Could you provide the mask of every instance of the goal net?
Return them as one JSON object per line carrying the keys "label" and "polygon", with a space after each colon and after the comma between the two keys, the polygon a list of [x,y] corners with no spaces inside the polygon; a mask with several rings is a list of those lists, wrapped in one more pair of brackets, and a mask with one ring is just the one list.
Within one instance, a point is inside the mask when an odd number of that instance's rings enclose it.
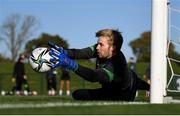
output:
{"label": "goal net", "polygon": [[178,0],[152,0],[152,23],[151,54],[151,91],[150,102],[153,103],[169,103],[173,102],[176,103],[180,103],[180,1]]}
{"label": "goal net", "polygon": [[168,6],[168,20],[169,18],[168,25],[168,43],[167,56],[168,66],[167,83],[167,89],[166,87],[167,92],[167,96],[171,96],[174,99],[179,99],[180,101],[180,7],[178,7],[177,3],[177,1],[179,5],[180,3],[180,1],[176,0],[170,0]]}

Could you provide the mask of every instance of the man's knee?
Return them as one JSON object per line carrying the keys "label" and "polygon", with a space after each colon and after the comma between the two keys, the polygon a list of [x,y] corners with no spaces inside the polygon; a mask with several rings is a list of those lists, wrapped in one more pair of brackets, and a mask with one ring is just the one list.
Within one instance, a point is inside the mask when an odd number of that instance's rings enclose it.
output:
{"label": "man's knee", "polygon": [[79,96],[79,94],[78,90],[76,90],[72,93],[72,97],[77,100],[78,100]]}
{"label": "man's knee", "polygon": [[81,90],[76,90],[72,93],[72,97],[76,100],[90,100],[91,98],[89,94],[88,90],[84,89],[79,89]]}

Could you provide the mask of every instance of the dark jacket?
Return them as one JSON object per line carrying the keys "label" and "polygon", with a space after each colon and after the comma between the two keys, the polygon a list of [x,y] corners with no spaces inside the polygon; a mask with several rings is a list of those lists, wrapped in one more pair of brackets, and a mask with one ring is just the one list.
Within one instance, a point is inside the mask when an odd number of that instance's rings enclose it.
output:
{"label": "dark jacket", "polygon": [[109,89],[110,91],[116,89],[118,89],[120,92],[121,90],[123,91],[127,89],[131,86],[131,81],[132,81],[128,73],[127,63],[125,58],[122,52],[121,51],[110,59],[102,59],[98,58],[98,56],[95,47],[96,49],[96,45],[90,47],[82,49],[68,49],[67,52],[68,56],[73,59],[85,59],[96,58],[96,69],[92,69],[79,65],[77,70],[74,72],[77,74],[81,77],[91,82],[99,82],[102,86],[102,88],[106,88],[107,90]]}
{"label": "dark jacket", "polygon": [[15,63],[13,73],[13,77],[17,79],[15,80],[22,80],[24,75],[25,75],[25,68],[24,63],[23,63],[19,61]]}

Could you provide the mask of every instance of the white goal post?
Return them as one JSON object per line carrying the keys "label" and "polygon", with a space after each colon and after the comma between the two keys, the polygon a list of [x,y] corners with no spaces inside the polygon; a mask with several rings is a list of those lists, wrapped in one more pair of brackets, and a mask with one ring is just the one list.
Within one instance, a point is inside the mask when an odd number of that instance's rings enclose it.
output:
{"label": "white goal post", "polygon": [[166,97],[166,92],[165,87],[166,89],[167,75],[167,61],[166,57],[167,47],[167,40],[168,32],[167,28],[168,24],[168,13],[167,0],[152,0],[152,26],[151,45],[151,88],[150,103],[156,103],[160,104],[163,103],[163,99],[165,95]]}

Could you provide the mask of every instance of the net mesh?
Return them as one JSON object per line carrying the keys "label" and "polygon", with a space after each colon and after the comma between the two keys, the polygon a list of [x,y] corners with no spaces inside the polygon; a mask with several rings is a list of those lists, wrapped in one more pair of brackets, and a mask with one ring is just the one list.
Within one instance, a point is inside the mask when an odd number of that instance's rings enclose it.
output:
{"label": "net mesh", "polygon": [[[168,39],[167,59],[168,63],[168,68],[167,91],[169,94],[174,93],[176,93],[176,95],[180,95],[179,92],[180,94],[180,9],[174,4],[169,4],[168,6],[169,18]],[[173,0],[169,2],[173,2],[171,3],[175,2]]]}

